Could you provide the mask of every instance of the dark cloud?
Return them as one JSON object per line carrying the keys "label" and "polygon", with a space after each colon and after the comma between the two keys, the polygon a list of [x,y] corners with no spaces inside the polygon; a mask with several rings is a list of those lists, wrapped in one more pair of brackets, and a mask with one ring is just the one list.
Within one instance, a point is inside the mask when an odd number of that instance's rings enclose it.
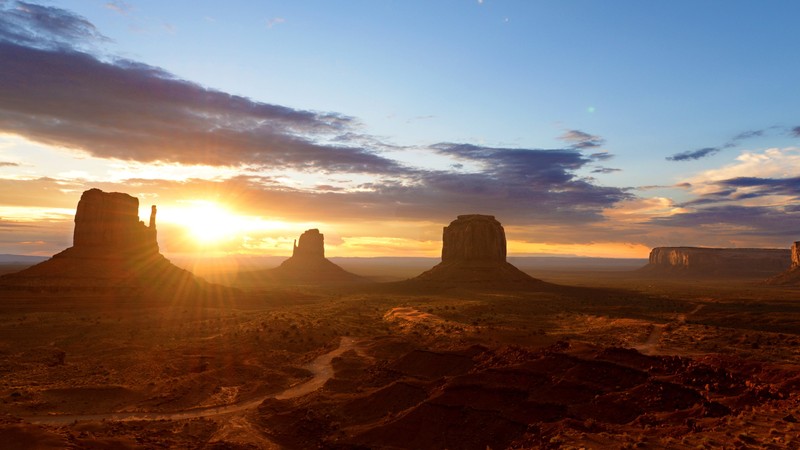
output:
{"label": "dark cloud", "polygon": [[622,169],[614,168],[598,168],[593,170],[592,169],[591,173],[606,174],[618,172],[622,171],[620,170]]}
{"label": "dark cloud", "polygon": [[0,167],[18,167],[19,165],[18,163],[10,162],[6,162],[0,161]]}
{"label": "dark cloud", "polygon": [[666,158],[667,160],[674,161],[680,161],[695,160],[703,158],[717,153],[722,149],[715,147],[708,147],[692,151],[688,151],[675,154]]}
{"label": "dark cloud", "polygon": [[589,155],[593,160],[600,161],[606,161],[611,159],[615,156],[611,154],[606,152],[600,152],[596,153],[593,153]]}
{"label": "dark cloud", "polygon": [[353,119],[336,113],[318,113],[258,102],[202,87],[174,77],[160,69],[131,61],[103,62],[86,53],[35,49],[7,43],[0,43],[0,59],[4,62],[0,74],[0,131],[17,134],[39,142],[84,150],[94,156],[148,162],[155,161],[232,166],[247,164],[269,167],[292,167],[302,170],[347,171],[371,173],[403,173],[407,170],[396,162],[383,158],[364,148],[344,145],[324,145],[315,141],[330,135],[343,134],[349,128],[357,125]]}
{"label": "dark cloud", "polygon": [[604,138],[578,130],[569,130],[559,137],[559,139],[568,143],[569,143],[571,148],[580,149],[587,149],[601,147],[605,142]]}
{"label": "dark cloud", "polygon": [[427,173],[423,178],[425,186],[443,196],[437,199],[442,205],[453,201],[480,206],[488,210],[497,210],[499,206],[508,209],[508,213],[524,219],[523,223],[550,221],[558,216],[563,220],[599,220],[603,209],[630,197],[623,189],[597,186],[573,173],[592,161],[576,150],[566,149],[529,149],[495,148],[463,144],[442,143],[431,147],[440,153],[481,165],[483,171],[473,174],[457,174],[442,172]]}
{"label": "dark cloud", "polygon": [[694,211],[655,219],[651,222],[655,225],[665,225],[686,228],[709,228],[709,232],[727,234],[731,236],[757,236],[774,237],[775,244],[786,247],[797,238],[797,231],[800,227],[800,211],[763,206],[721,205],[707,207]]}
{"label": "dark cloud", "polygon": [[754,130],[750,130],[739,133],[718,147],[711,147],[703,148],[698,150],[681,152],[665,158],[671,161],[683,161],[700,159],[711,156],[725,149],[736,147],[741,141],[764,136],[769,130],[781,127],[772,126],[765,129]]}
{"label": "dark cloud", "polygon": [[796,126],[790,130],[791,135],[795,137],[800,137],[800,126]]}
{"label": "dark cloud", "polygon": [[24,2],[11,2],[5,1],[0,3],[0,41],[12,42],[34,48],[51,49],[66,48],[88,44],[109,40],[97,30],[94,25],[84,18],[61,8],[40,5]]}
{"label": "dark cloud", "polygon": [[731,141],[727,144],[734,144],[732,143],[752,138],[764,136],[765,130],[750,130],[752,131],[747,131],[740,133],[733,137]]}

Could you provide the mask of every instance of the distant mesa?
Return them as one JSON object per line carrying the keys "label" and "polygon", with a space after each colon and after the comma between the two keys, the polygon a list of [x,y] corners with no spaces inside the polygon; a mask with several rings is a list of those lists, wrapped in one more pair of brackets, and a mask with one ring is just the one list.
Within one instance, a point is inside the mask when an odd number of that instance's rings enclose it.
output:
{"label": "distant mesa", "polygon": [[443,229],[442,262],[412,280],[426,282],[452,282],[457,284],[466,283],[470,284],[481,283],[494,287],[501,285],[525,283],[543,283],[518,269],[506,260],[507,252],[505,231],[500,223],[492,215],[471,214],[460,216]]}
{"label": "distant mesa", "polygon": [[324,246],[324,235],[317,229],[309,229],[303,233],[293,246],[293,254],[278,267],[271,269],[241,273],[239,277],[239,282],[250,286],[268,284],[291,284],[314,285],[359,283],[368,282],[368,280],[345,270],[325,257]]}
{"label": "distant mesa", "polygon": [[648,264],[638,271],[642,274],[671,276],[680,277],[724,277],[728,276],[761,277],[769,277],[788,269],[791,262],[790,251],[783,249],[743,248],[658,247],[651,250]]}
{"label": "distant mesa", "polygon": [[800,241],[798,241],[793,243],[790,252],[790,267],[784,272],[768,280],[769,284],[790,285],[800,285]]}
{"label": "distant mesa", "polygon": [[179,289],[185,293],[200,287],[212,286],[190,273],[172,264],[159,252],[156,224],[156,205],[151,207],[149,225],[145,225],[138,217],[139,202],[137,198],[124,193],[107,193],[97,189],[90,189],[83,193],[76,209],[73,246],[40,263],[19,272],[0,277],[0,285],[18,287],[58,289],[107,288],[157,289],[169,293],[171,289]]}

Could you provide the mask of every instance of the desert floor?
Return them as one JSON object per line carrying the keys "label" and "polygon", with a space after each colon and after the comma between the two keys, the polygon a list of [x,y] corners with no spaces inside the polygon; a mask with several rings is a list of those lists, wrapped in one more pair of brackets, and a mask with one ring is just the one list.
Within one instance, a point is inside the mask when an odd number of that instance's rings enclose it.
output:
{"label": "desert floor", "polygon": [[571,272],[534,273],[551,284],[529,291],[486,287],[416,287],[401,283],[343,287],[267,287],[218,298],[171,298],[168,293],[155,297],[104,292],[0,292],[0,440],[5,448],[635,448],[800,448],[800,289],[767,286],[756,280],[663,280],[638,278],[627,272]]}

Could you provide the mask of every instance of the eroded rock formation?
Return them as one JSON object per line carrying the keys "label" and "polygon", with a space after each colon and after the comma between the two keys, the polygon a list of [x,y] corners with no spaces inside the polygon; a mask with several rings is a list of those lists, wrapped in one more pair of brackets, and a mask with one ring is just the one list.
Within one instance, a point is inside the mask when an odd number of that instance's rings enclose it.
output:
{"label": "eroded rock formation", "polygon": [[421,281],[467,283],[484,283],[494,288],[510,283],[514,285],[521,283],[541,283],[518,269],[506,261],[507,250],[505,232],[500,222],[490,215],[471,214],[460,216],[443,229],[442,262],[414,279]]}
{"label": "eroded rock formation", "polygon": [[92,289],[105,288],[155,291],[164,296],[193,293],[199,288],[208,288],[212,286],[183,269],[175,266],[159,253],[156,231],[156,207],[152,205],[149,226],[140,221],[138,216],[139,200],[125,193],[107,193],[97,189],[91,189],[83,193],[78,204],[74,221],[73,246],[55,255],[50,259],[17,273],[0,277],[0,285],[16,287],[51,289]]}
{"label": "eroded rock formation", "polygon": [[156,214],[156,206],[152,205],[149,226],[145,226],[144,222],[140,221],[138,216],[139,202],[137,198],[124,193],[106,193],[98,189],[91,189],[83,193],[78,204],[74,221],[73,248],[79,251],[96,252],[103,254],[110,252],[121,252],[158,253],[158,249],[155,218]]}
{"label": "eroded rock formation", "polygon": [[470,215],[459,215],[457,219],[443,229],[442,262],[464,261],[486,261],[505,262],[507,253],[505,232],[501,224],[493,216],[474,214]]}
{"label": "eroded rock formation", "polygon": [[292,257],[295,258],[308,258],[312,259],[317,258],[324,258],[324,235],[320,233],[318,229],[309,229],[302,234],[299,239],[295,241]]}
{"label": "eroded rock formation", "polygon": [[681,276],[744,276],[763,277],[777,274],[789,267],[791,260],[789,251],[784,249],[777,249],[745,248],[741,249],[729,248],[669,247],[659,247],[651,250],[648,264],[641,270],[646,273],[661,274],[669,274]]}
{"label": "eroded rock formation", "polygon": [[782,273],[768,280],[768,283],[782,285],[800,285],[800,241],[798,241],[793,243],[790,252],[790,267]]}
{"label": "eroded rock formation", "polygon": [[244,285],[254,286],[276,284],[305,284],[314,285],[329,284],[360,283],[367,282],[364,278],[349,272],[325,258],[324,245],[324,235],[317,229],[310,229],[301,234],[299,239],[295,241],[292,257],[286,260],[277,268],[239,274],[239,282]]}

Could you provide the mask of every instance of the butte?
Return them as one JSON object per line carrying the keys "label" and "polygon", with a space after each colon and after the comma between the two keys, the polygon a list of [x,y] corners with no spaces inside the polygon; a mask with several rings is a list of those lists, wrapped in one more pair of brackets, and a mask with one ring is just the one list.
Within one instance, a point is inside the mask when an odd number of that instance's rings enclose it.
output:
{"label": "butte", "polygon": [[319,285],[364,283],[368,280],[345,270],[325,257],[324,248],[324,235],[317,229],[308,229],[294,243],[292,256],[283,262],[276,268],[240,274],[239,281],[247,285],[276,284],[303,285]]}
{"label": "butte", "polygon": [[0,276],[0,286],[48,291],[76,290],[81,291],[107,290],[157,293],[159,297],[184,295],[197,293],[198,289],[219,288],[174,265],[159,252],[156,225],[156,205],[152,206],[148,226],[138,218],[139,202],[137,198],[124,193],[107,193],[97,189],[84,191],[78,204],[74,220],[73,246],[38,264],[16,273]]}
{"label": "butte", "polygon": [[777,276],[770,279],[767,283],[781,285],[800,285],[800,241],[798,241],[793,243],[791,250],[790,268]]}
{"label": "butte", "polygon": [[507,253],[505,232],[500,222],[490,215],[470,214],[472,215],[460,215],[443,230],[442,262],[410,281],[424,283],[464,285],[474,287],[499,288],[541,286],[545,283],[524,273],[506,260]]}

